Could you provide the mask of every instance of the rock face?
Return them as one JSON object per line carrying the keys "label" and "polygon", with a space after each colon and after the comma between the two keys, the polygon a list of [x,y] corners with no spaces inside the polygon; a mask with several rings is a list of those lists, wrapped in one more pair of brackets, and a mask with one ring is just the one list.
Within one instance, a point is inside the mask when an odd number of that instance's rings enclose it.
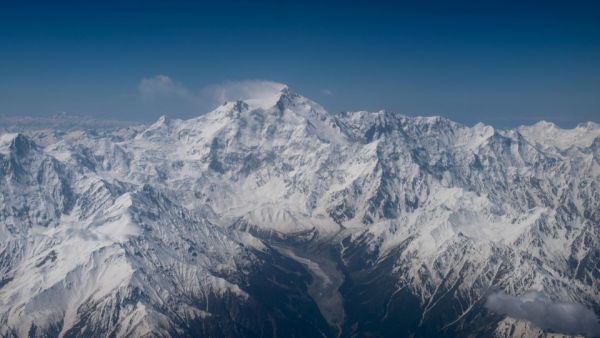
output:
{"label": "rock face", "polygon": [[[500,290],[516,296],[535,289],[546,294],[551,301],[576,304],[600,314],[600,126],[591,122],[566,131],[546,122],[505,131],[480,124],[468,127],[440,117],[409,117],[387,112],[350,112],[331,114],[312,101],[282,87],[262,99],[226,103],[210,113],[187,121],[162,118],[150,126],[110,131],[51,131],[0,134],[0,335],[9,337],[166,336],[373,336],[462,337],[466,336],[535,337],[549,333],[522,318],[511,318],[485,308],[489,294]],[[576,327],[565,334],[600,334],[600,330]]]}

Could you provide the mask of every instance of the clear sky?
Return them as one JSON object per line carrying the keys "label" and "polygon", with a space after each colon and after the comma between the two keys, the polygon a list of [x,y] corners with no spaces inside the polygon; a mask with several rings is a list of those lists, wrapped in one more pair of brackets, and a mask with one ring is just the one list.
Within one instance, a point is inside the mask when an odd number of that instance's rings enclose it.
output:
{"label": "clear sky", "polygon": [[480,121],[503,127],[545,119],[568,127],[587,120],[600,122],[600,2],[556,1],[414,1],[397,3],[377,1],[227,1],[211,2],[175,1],[48,1],[40,2],[1,0],[0,5],[0,115],[48,115],[63,111],[97,117],[149,121],[165,113],[175,117],[190,117],[206,111],[217,102],[215,92],[273,81],[288,84],[293,90],[323,104],[329,111],[385,109],[410,115],[443,115],[468,125]]}

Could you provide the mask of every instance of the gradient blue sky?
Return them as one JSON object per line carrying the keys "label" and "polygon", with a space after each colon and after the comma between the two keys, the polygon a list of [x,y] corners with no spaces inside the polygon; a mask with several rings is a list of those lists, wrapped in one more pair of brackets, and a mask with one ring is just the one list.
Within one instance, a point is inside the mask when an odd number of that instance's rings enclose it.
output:
{"label": "gradient blue sky", "polygon": [[[503,127],[545,119],[568,127],[587,120],[600,122],[600,2],[454,1],[415,1],[398,3],[370,1],[321,2],[315,1],[227,1],[211,2],[175,1],[104,1],[40,2],[1,0],[0,5],[0,115],[47,115],[62,111],[99,117],[149,121],[164,113],[177,117],[191,117],[208,109],[215,103],[211,94],[217,89],[243,85],[248,80],[266,80],[286,83],[294,90],[321,103],[330,111],[384,109],[412,115],[443,115],[468,125],[480,121]],[[144,88],[167,83],[172,92],[147,99]]]}

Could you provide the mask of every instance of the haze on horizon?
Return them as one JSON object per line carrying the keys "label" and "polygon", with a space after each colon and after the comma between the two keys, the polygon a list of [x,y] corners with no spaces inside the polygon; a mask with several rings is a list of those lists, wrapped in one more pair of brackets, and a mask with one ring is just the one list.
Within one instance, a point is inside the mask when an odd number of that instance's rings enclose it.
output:
{"label": "haze on horizon", "polygon": [[585,121],[600,121],[600,5],[593,2],[490,2],[462,1],[449,4],[434,1],[427,4],[358,1],[342,2],[228,1],[213,3],[187,1],[61,2],[9,1],[0,2],[0,114],[15,116],[50,115],[63,111],[100,118],[151,121],[164,114],[175,117],[191,117],[208,111],[222,99],[253,94],[274,83],[285,83],[295,91],[317,101],[330,111],[383,109],[410,115],[441,115],[466,124],[482,122],[505,128],[546,119],[567,128]]}

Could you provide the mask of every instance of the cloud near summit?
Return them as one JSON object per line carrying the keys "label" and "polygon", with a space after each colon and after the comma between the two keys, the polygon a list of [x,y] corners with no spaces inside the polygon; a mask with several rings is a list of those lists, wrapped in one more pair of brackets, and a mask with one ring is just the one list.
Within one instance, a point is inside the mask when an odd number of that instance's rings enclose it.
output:
{"label": "cloud near summit", "polygon": [[[194,111],[196,113],[205,113],[213,109],[217,106],[227,101],[254,99],[260,99],[272,96],[287,86],[279,82],[258,80],[229,81],[224,83],[208,85],[198,90],[191,89],[179,82],[166,75],[159,74],[155,76],[142,79],[138,85],[138,92],[143,102],[159,109],[164,108],[179,110],[182,112]],[[176,114],[177,111],[170,111]],[[162,113],[170,113],[166,111]]]}
{"label": "cloud near summit", "polygon": [[227,82],[223,84],[215,85],[206,87],[205,90],[212,94],[215,99],[221,103],[228,101],[252,99],[261,99],[271,97],[281,91],[287,85],[280,83],[271,81],[251,80],[246,80],[244,81],[237,81]]}

